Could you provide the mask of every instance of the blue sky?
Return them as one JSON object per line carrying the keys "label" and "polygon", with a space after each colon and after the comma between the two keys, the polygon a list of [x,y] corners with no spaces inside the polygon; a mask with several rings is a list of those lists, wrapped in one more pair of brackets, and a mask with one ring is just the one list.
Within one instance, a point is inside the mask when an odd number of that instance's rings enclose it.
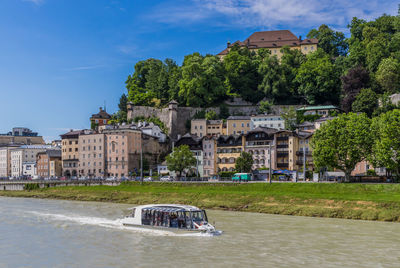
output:
{"label": "blue sky", "polygon": [[124,83],[137,61],[148,58],[171,58],[181,64],[184,55],[195,52],[216,54],[225,48],[227,41],[243,40],[254,31],[290,29],[294,34],[305,36],[311,28],[315,28],[324,23],[337,30],[347,31],[346,26],[353,16],[370,20],[384,13],[397,14],[397,1],[293,0],[168,0],[164,1],[148,0],[0,0],[0,133],[8,132],[13,126],[25,126],[39,132],[47,140],[55,139],[70,129],[88,128],[90,115],[106,102],[107,111],[111,113],[116,111],[119,98],[126,91]]}

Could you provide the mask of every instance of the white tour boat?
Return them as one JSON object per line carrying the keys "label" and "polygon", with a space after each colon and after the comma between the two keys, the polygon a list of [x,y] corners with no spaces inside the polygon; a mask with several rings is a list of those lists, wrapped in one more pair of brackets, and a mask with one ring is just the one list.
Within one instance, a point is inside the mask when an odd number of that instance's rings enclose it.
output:
{"label": "white tour boat", "polygon": [[122,219],[122,224],[126,226],[161,229],[182,232],[199,232],[216,233],[215,227],[209,224],[205,210],[203,210],[193,206],[172,204],[151,204],[149,205],[144,205],[135,207],[130,209],[130,214]]}

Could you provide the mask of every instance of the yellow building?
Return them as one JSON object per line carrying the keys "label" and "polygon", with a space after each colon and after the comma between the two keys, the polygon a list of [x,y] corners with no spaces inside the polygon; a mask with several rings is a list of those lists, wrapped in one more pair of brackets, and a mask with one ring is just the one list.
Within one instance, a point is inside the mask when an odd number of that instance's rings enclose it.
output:
{"label": "yellow building", "polygon": [[310,145],[313,134],[313,133],[308,132],[304,131],[299,131],[297,134],[292,137],[293,141],[293,147],[291,148],[294,152],[293,157],[293,161],[294,165],[290,168],[293,170],[302,170],[304,165],[304,152],[305,154],[306,170],[313,170],[314,168],[314,162],[313,164],[311,145]]}
{"label": "yellow building", "polygon": [[250,116],[229,116],[226,121],[226,135],[236,135],[245,134],[250,131],[251,127],[250,128],[251,119],[250,121]]}
{"label": "yellow building", "polygon": [[224,125],[223,120],[214,120],[198,119],[195,119],[191,120],[191,127],[190,134],[195,135],[201,138],[206,136],[209,135],[215,136],[224,135]]}
{"label": "yellow building", "polygon": [[228,136],[222,136],[218,137],[217,142],[217,172],[228,171],[234,171],[235,169],[236,160],[244,149],[245,140],[244,136],[240,135],[230,135]]}
{"label": "yellow building", "polygon": [[279,30],[277,31],[266,31],[256,32],[243,41],[237,41],[233,43],[227,43],[227,48],[218,54],[219,57],[222,58],[229,53],[230,49],[235,45],[239,45],[241,47],[247,47],[251,51],[256,51],[261,48],[265,48],[270,50],[272,55],[276,55],[280,59],[282,55],[281,51],[280,51],[282,47],[287,46],[291,49],[299,49],[302,53],[307,54],[316,50],[318,43],[318,39],[303,39],[294,35],[291,31],[287,30]]}
{"label": "yellow building", "polygon": [[62,158],[63,176],[78,176],[79,164],[79,135],[85,134],[85,132],[89,133],[89,130],[83,131],[85,130],[71,130],[70,132],[60,135],[62,139]]}

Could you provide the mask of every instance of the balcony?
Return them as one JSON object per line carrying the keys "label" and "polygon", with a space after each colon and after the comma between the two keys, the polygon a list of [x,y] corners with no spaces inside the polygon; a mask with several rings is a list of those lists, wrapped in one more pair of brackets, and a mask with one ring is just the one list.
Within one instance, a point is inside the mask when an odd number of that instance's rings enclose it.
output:
{"label": "balcony", "polygon": [[290,138],[287,136],[285,137],[277,137],[277,141],[286,141]]}
{"label": "balcony", "polygon": [[277,157],[288,157],[289,153],[287,152],[277,152]]}
{"label": "balcony", "polygon": [[[303,156],[303,151],[301,150],[297,151],[296,150],[296,155],[299,156]],[[311,157],[312,155],[312,151],[307,151],[306,149],[306,155],[307,157]]]}
{"label": "balcony", "polygon": [[[303,164],[303,160],[302,159],[300,160],[296,160],[296,165],[302,166]],[[313,161],[311,160],[307,160],[306,158],[306,164],[309,165],[313,165]]]}
{"label": "balcony", "polygon": [[290,163],[277,163],[277,168],[288,168],[289,164]]}
{"label": "balcony", "polygon": [[279,144],[276,146],[278,149],[283,148],[288,148],[288,144]]}

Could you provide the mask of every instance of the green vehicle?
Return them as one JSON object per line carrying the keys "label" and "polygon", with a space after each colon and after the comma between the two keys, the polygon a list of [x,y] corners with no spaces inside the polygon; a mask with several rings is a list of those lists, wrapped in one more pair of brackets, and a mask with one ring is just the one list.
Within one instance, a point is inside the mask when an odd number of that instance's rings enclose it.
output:
{"label": "green vehicle", "polygon": [[233,181],[250,181],[252,176],[251,175],[250,173],[235,173],[232,178]]}

